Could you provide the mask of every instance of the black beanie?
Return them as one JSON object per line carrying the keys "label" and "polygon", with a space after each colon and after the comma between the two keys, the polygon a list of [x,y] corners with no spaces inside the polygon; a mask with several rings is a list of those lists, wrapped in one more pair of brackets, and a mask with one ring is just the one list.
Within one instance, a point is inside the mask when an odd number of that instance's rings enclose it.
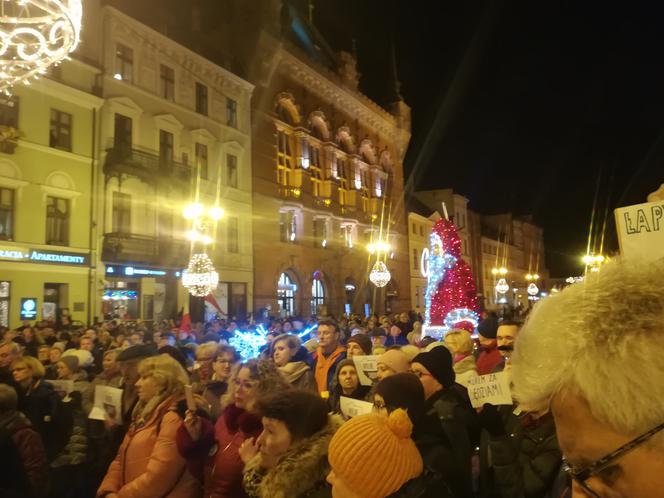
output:
{"label": "black beanie", "polygon": [[425,367],[431,374],[443,387],[448,388],[454,385],[456,376],[453,367],[452,357],[448,349],[444,346],[438,346],[428,352],[420,353],[413,359],[412,363],[419,363]]}
{"label": "black beanie", "polygon": [[497,335],[498,322],[497,318],[489,316],[480,322],[477,328],[479,334],[483,337],[489,339],[496,339]]}
{"label": "black beanie", "polygon": [[353,343],[357,343],[367,356],[372,354],[372,343],[370,338],[364,334],[360,333],[353,336],[348,339],[347,344]]}

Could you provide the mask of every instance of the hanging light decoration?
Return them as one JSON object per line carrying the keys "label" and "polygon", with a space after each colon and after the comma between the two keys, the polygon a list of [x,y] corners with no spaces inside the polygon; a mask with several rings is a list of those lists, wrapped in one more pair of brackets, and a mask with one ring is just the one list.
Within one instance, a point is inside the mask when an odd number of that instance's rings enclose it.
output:
{"label": "hanging light decoration", "polygon": [[535,283],[531,283],[527,288],[527,293],[531,296],[535,296],[539,293],[539,289]]}
{"label": "hanging light decoration", "polygon": [[20,83],[29,84],[31,80],[46,72],[49,67],[66,59],[71,52],[75,50],[80,40],[82,13],[82,0],[0,0],[0,91],[8,94],[13,86]]}
{"label": "hanging light decoration", "polygon": [[499,279],[495,287],[496,292],[500,294],[504,294],[508,292],[510,288],[506,280],[507,279],[502,278],[500,279]]}
{"label": "hanging light decoration", "polygon": [[182,285],[188,290],[191,295],[198,297],[205,297],[217,288],[219,280],[219,275],[215,270],[211,260],[207,254],[203,253],[193,255],[188,265],[187,269],[182,272]]}
{"label": "hanging light decoration", "polygon": [[391,280],[391,275],[385,263],[381,261],[377,261],[373,267],[370,273],[369,278],[372,283],[377,287],[381,288],[386,286]]}

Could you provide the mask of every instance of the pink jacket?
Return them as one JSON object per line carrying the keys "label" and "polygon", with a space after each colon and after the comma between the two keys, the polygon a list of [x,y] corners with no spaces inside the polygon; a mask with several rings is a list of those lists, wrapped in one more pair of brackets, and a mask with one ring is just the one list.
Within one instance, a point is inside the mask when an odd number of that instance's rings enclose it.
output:
{"label": "pink jacket", "polygon": [[170,397],[157,407],[145,424],[139,427],[131,426],[122,443],[115,459],[111,464],[96,495],[101,495],[111,492],[117,493],[119,498],[197,498],[201,492],[200,482],[193,477],[187,469],[185,460],[178,453],[175,440],[177,431],[183,420],[175,410],[176,399]]}

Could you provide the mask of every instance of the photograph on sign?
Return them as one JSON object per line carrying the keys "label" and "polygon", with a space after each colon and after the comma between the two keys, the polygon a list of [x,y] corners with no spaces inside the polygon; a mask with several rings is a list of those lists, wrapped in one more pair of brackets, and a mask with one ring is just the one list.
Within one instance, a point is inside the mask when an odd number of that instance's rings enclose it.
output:
{"label": "photograph on sign", "polygon": [[122,396],[123,390],[114,387],[97,385],[95,388],[94,399],[94,404],[92,409],[89,414],[88,419],[105,421],[108,417],[113,420],[118,424],[122,424]]}
{"label": "photograph on sign", "polygon": [[481,408],[484,404],[499,405],[512,405],[513,403],[510,386],[509,379],[505,372],[500,372],[476,377],[469,379],[467,387],[472,406],[475,408]]}
{"label": "photograph on sign", "polygon": [[359,380],[361,385],[366,386],[372,386],[377,380],[377,362],[378,356],[371,355],[369,356],[354,356],[353,359],[358,375]]}

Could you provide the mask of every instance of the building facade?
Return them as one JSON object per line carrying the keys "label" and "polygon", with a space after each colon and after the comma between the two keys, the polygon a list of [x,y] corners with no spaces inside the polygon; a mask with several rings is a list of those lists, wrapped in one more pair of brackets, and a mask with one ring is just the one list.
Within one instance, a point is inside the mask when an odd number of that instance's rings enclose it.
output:
{"label": "building facade", "polygon": [[[104,103],[100,112],[99,138],[101,175],[97,178],[96,229],[96,299],[98,316],[153,320],[172,317],[187,304],[188,295],[181,285],[180,276],[192,254],[206,250],[222,280],[214,295],[225,314],[242,317],[252,310],[252,203],[250,102],[253,86],[249,83],[111,6],[101,7],[98,2],[88,2],[87,19],[96,27],[87,40],[86,49],[101,69],[98,84]],[[187,238],[192,225],[183,215],[183,208],[191,202],[224,209],[224,217],[208,229],[212,243],[205,248]]]}
{"label": "building facade", "polygon": [[98,113],[103,101],[94,94],[98,70],[89,64],[74,60],[52,70],[47,76],[27,86],[16,87],[14,96],[0,100],[0,326],[18,327],[23,320],[60,319],[62,314],[69,314],[74,321],[87,322],[93,313],[89,305],[93,291],[93,277],[92,198],[96,169],[95,133]]}

